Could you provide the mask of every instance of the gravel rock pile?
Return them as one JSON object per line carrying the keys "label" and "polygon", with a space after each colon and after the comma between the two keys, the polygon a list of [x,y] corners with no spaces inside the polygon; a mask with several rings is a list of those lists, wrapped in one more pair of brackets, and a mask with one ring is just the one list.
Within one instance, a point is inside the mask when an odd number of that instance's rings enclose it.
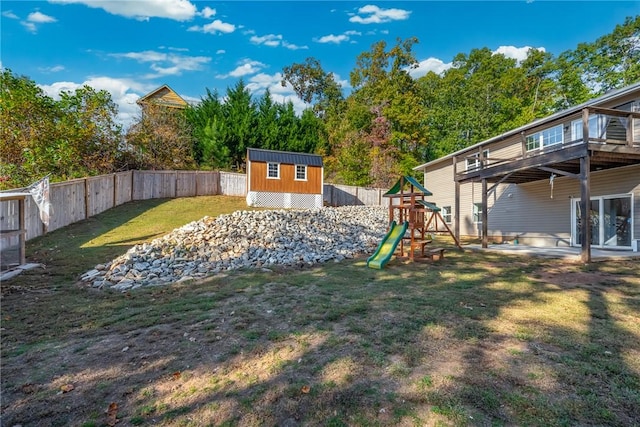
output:
{"label": "gravel rock pile", "polygon": [[228,215],[222,215],[216,218],[206,217],[177,229],[161,238],[133,247],[123,255],[106,264],[101,264],[82,275],[81,280],[96,288],[112,289],[126,291],[145,286],[154,286],[201,278],[225,271],[246,268],[267,268],[271,266],[303,266],[332,261],[337,262],[360,253],[373,252],[386,232],[388,220],[388,210],[383,207],[347,206],[346,207],[298,210],[238,211]]}

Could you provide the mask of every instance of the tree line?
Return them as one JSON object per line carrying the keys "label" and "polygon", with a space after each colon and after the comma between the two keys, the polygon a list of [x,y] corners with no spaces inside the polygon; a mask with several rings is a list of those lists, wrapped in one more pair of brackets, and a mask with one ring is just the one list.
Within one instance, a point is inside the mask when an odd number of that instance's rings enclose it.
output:
{"label": "tree line", "polygon": [[419,64],[412,52],[418,38],[400,39],[391,47],[381,40],[359,55],[349,77],[351,92],[346,96],[331,72],[323,69],[319,60],[312,57],[284,68],[282,85],[289,84],[309,108],[297,116],[292,103],[274,103],[268,90],[255,99],[242,80],[226,90],[224,97],[208,88],[198,104],[179,110],[150,105],[126,131],[115,120],[118,109],[107,92],[86,87],[63,93],[58,101],[48,97],[34,82],[7,69],[2,70],[0,86],[0,139],[0,189],[24,186],[48,173],[54,181],[133,168],[168,169],[243,169],[247,147],[322,154],[325,162],[326,180],[351,185],[387,187],[401,174],[411,174],[414,167],[607,92],[640,81],[640,16],[628,18],[611,32],[590,43],[584,43],[555,57],[546,51],[531,49],[521,62],[484,47],[456,55],[450,68],[439,74],[431,72],[415,80],[410,73]]}

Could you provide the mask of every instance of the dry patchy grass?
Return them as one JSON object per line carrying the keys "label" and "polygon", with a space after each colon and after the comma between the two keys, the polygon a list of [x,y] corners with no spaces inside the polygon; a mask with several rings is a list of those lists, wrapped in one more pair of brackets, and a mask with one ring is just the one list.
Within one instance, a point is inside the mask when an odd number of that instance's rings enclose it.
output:
{"label": "dry patchy grass", "polygon": [[[305,269],[236,272],[201,281],[123,293],[96,291],[74,285],[73,278],[111,252],[107,243],[75,250],[92,252],[86,258],[57,265],[65,256],[50,258],[46,275],[30,272],[2,286],[2,425],[53,426],[109,426],[116,416],[120,425],[198,426],[203,425],[235,426],[544,425],[638,425],[640,421],[640,289],[636,261],[618,261],[582,266],[559,261],[450,250],[441,262],[391,263],[383,270],[366,269],[364,258]],[[66,244],[78,248],[98,236]],[[125,240],[135,227],[110,239]],[[62,234],[83,234],[71,227]]]}

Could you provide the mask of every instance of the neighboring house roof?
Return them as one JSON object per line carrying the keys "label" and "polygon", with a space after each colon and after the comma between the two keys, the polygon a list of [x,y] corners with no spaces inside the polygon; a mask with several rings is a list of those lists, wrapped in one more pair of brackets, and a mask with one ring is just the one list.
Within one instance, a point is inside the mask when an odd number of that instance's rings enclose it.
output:
{"label": "neighboring house roof", "polygon": [[323,167],[322,157],[319,155],[303,153],[299,153],[269,150],[249,148],[248,151],[248,161],[280,163],[285,164],[302,165]]}
{"label": "neighboring house roof", "polygon": [[188,104],[185,100],[167,85],[165,84],[143,96],[136,101],[138,105],[142,105],[152,103],[165,106],[177,108],[185,108]]}
{"label": "neighboring house roof", "polygon": [[425,188],[414,178],[410,176],[403,176],[395,183],[393,187],[386,192],[383,196],[388,196],[398,194],[403,188],[405,184],[409,184],[419,191],[428,196],[432,196],[433,195],[430,191]]}
{"label": "neighboring house roof", "polygon": [[601,96],[570,108],[553,114],[544,118],[536,120],[527,124],[475,144],[434,160],[415,167],[413,170],[422,170],[429,166],[443,161],[466,152],[477,150],[480,147],[498,141],[502,140],[527,130],[561,118],[567,116],[574,114],[587,107],[594,106],[625,96],[636,91],[640,90],[640,82],[617,90],[611,91]]}

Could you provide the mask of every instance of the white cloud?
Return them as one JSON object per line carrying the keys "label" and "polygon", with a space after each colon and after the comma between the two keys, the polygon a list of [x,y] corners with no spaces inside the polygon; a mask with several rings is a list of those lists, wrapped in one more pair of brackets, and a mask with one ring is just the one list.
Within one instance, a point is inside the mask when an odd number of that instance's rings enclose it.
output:
{"label": "white cloud", "polygon": [[220,49],[216,51],[216,54],[221,55],[226,53],[226,50],[222,49]]}
{"label": "white cloud", "polygon": [[293,44],[286,41],[282,41],[282,46],[290,50],[300,50],[309,49],[309,47],[305,45],[300,46],[298,45]]}
{"label": "white cloud", "polygon": [[292,102],[295,111],[297,115],[301,115],[304,110],[310,107],[310,104],[307,104],[297,97],[292,87],[288,83],[284,88],[281,84],[283,76],[279,72],[272,75],[261,73],[255,75],[250,78],[246,86],[249,91],[255,96],[262,96],[268,88],[271,95],[271,99],[275,102],[281,104]]}
{"label": "white cloud", "polygon": [[28,31],[32,33],[36,33],[37,31],[37,27],[34,23],[25,21],[21,21],[21,23],[26,29]]}
{"label": "white cloud", "polygon": [[57,21],[56,19],[50,16],[44,14],[38,11],[29,14],[27,18],[28,21],[31,22],[38,24],[47,23],[52,23]]}
{"label": "white cloud", "polygon": [[348,30],[350,31],[345,31],[344,34],[348,36],[361,36],[362,34],[361,32],[353,30]]}
{"label": "white cloud", "polygon": [[126,128],[138,118],[140,110],[136,102],[140,97],[140,93],[144,94],[154,89],[154,85],[144,85],[128,79],[117,79],[109,77],[92,77],[82,83],[68,82],[57,82],[50,85],[39,85],[40,88],[49,96],[55,99],[60,99],[60,92],[65,91],[73,92],[77,89],[86,85],[91,87],[98,91],[103,90],[109,92],[114,102],[118,107],[118,114],[115,120]]}
{"label": "white cloud", "polygon": [[34,12],[30,13],[25,21],[21,21],[21,24],[30,32],[36,34],[39,25],[57,22],[55,18],[37,11]]}
{"label": "white cloud", "polygon": [[40,71],[44,73],[54,73],[62,71],[66,68],[65,67],[61,65],[57,65],[55,66],[49,67],[45,67],[39,68]]}
{"label": "white cloud", "polygon": [[416,79],[425,75],[429,72],[432,71],[437,74],[441,74],[448,69],[452,67],[452,62],[444,63],[441,59],[431,57],[425,60],[420,61],[417,68],[408,69],[409,74],[415,79]]}
{"label": "white cloud", "polygon": [[10,19],[19,19],[19,17],[10,10],[6,11],[4,11],[2,12],[2,16],[3,16]]}
{"label": "white cloud", "polygon": [[213,9],[208,6],[206,6],[199,14],[205,18],[209,18],[216,15],[216,9]]}
{"label": "white cloud", "polygon": [[508,58],[516,59],[519,64],[526,59],[528,55],[528,51],[531,49],[541,50],[539,51],[546,52],[544,47],[533,48],[529,46],[520,47],[510,46],[501,46],[492,53],[497,54],[502,54]]}
{"label": "white cloud", "polygon": [[203,26],[193,26],[187,29],[190,31],[194,31],[206,33],[215,34],[219,32],[222,33],[233,33],[236,29],[235,24],[225,23],[220,20],[215,20],[210,23]]}
{"label": "white cloud", "polygon": [[220,75],[215,76],[220,79],[225,79],[229,77],[234,77],[236,78],[258,73],[261,70],[267,66],[259,61],[245,60],[238,66],[228,74]]}
{"label": "white cloud", "polygon": [[[267,46],[272,47],[276,47],[281,46],[290,50],[308,49],[308,46],[300,46],[287,42],[289,41],[284,40],[282,35],[278,34],[267,34],[269,35],[259,36],[254,35],[250,37],[250,42],[254,44]],[[253,32],[247,32],[244,34],[256,34]]]}
{"label": "white cloud", "polygon": [[102,0],[48,0],[52,3],[71,4],[83,4],[92,8],[100,8],[111,14],[142,20],[147,20],[150,18],[165,18],[180,21],[186,21],[191,19],[196,15],[197,11],[196,7],[188,0],[146,0],[124,1]]}
{"label": "white cloud", "polygon": [[391,9],[383,9],[374,5],[367,5],[358,9],[357,14],[353,14],[349,20],[350,22],[364,24],[376,24],[394,21],[405,20],[409,18],[411,11],[393,8]]}
{"label": "white cloud", "polygon": [[338,35],[331,34],[329,35],[323,36],[315,40],[319,43],[332,43],[339,44],[343,42],[345,42],[349,40],[348,36],[344,34]]}
{"label": "white cloud", "polygon": [[180,75],[185,71],[194,71],[201,70],[203,65],[211,61],[211,57],[199,56],[189,56],[172,53],[168,53],[153,51],[144,51],[140,52],[131,52],[119,54],[111,54],[111,57],[131,59],[141,63],[151,63],[150,67],[155,73],[146,75],[145,78],[150,79],[170,75]]}
{"label": "white cloud", "polygon": [[260,45],[261,44],[272,47],[276,47],[280,45],[282,41],[283,37],[282,35],[269,34],[264,36],[255,36],[255,35],[250,38],[251,43]]}

